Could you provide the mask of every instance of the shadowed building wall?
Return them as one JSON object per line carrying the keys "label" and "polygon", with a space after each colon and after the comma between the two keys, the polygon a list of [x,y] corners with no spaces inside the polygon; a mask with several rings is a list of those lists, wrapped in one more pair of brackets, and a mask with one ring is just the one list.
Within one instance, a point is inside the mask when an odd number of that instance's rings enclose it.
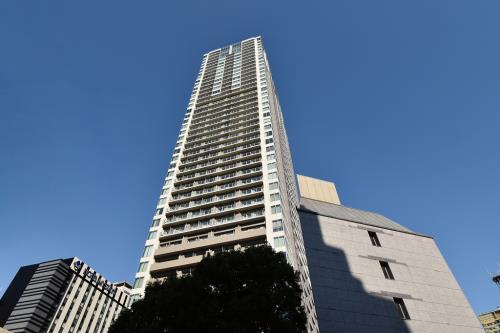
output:
{"label": "shadowed building wall", "polygon": [[[350,208],[337,204],[316,200],[310,189],[306,197],[302,196],[299,211],[320,331],[324,333],[333,332],[468,332],[483,332],[475,315],[432,237],[416,233],[378,214]],[[299,188],[304,188],[299,178]]]}

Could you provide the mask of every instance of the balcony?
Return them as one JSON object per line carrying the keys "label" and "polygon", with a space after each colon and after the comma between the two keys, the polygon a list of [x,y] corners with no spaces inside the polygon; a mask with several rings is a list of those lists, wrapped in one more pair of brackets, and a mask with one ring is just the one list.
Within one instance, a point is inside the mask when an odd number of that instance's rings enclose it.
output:
{"label": "balcony", "polygon": [[208,231],[207,238],[190,242],[190,237],[183,237],[182,241],[178,244],[169,246],[160,246],[155,252],[154,256],[156,260],[174,255],[174,254],[191,251],[196,251],[202,249],[209,249],[217,245],[237,244],[238,243],[244,242],[266,237],[266,232],[265,223],[258,223],[260,224],[245,226],[236,226],[233,233],[217,236],[217,233],[213,231]]}
{"label": "balcony", "polygon": [[160,234],[160,241],[164,241],[175,237],[182,234],[185,235],[189,235],[212,229],[219,229],[223,227],[235,225],[243,223],[251,223],[263,220],[265,219],[263,209],[257,209],[259,210],[240,213],[236,214],[233,219],[225,220],[221,219],[213,218],[207,221],[200,222],[196,224],[188,224],[172,227],[164,224],[163,228],[169,228],[164,230]]}
{"label": "balcony", "polygon": [[254,187],[256,188],[251,188],[233,192],[223,194],[219,196],[215,196],[191,201],[181,204],[173,205],[171,209],[167,209],[166,216],[170,216],[172,212],[173,213],[186,213],[194,208],[202,209],[203,208],[207,208],[216,204],[220,204],[224,203],[244,200],[256,197],[262,195],[262,187]]}
{"label": "balcony", "polygon": [[214,206],[209,208],[201,209],[194,211],[190,211],[187,213],[183,213],[180,217],[171,215],[164,221],[164,228],[169,226],[178,225],[184,223],[198,222],[198,221],[227,216],[232,214],[233,215],[239,212],[258,209],[264,207],[264,198],[259,198],[257,199],[250,199],[242,201],[228,203],[224,206]]}
{"label": "balcony", "polygon": [[176,194],[199,189],[208,186],[219,185],[230,180],[239,180],[245,177],[261,175],[262,168],[259,166],[257,167],[241,170],[237,172],[225,171],[227,172],[218,176],[212,175],[208,178],[203,178],[196,181],[192,181],[188,183],[178,184],[180,183],[176,182],[172,192]]}

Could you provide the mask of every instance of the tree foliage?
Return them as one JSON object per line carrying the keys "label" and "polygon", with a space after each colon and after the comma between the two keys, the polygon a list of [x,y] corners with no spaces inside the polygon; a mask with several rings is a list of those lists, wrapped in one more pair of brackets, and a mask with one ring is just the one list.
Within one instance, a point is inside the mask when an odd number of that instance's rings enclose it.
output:
{"label": "tree foliage", "polygon": [[283,254],[274,252],[270,247],[254,247],[241,251],[224,252],[213,256],[205,257],[196,267],[192,275],[179,278],[171,278],[151,284],[146,288],[145,297],[133,304],[131,310],[124,310],[111,327],[108,333],[121,333],[222,332],[241,333],[272,332],[304,332],[306,323],[306,317],[301,301],[301,291],[298,281],[298,275],[287,262]]}

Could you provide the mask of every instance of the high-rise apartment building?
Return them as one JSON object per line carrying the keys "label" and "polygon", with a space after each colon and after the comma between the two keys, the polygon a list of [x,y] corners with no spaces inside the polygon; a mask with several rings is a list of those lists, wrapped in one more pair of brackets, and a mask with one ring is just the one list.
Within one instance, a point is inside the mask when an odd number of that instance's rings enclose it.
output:
{"label": "high-rise apartment building", "polygon": [[79,332],[106,333],[112,322],[126,305],[130,296],[129,291],[131,286],[127,282],[111,283],[89,266],[77,258],[59,259],[21,267],[0,301],[0,326],[14,333],[62,333]]}
{"label": "high-rise apartment building", "polygon": [[313,332],[318,330],[299,218],[297,213],[298,197],[290,152],[282,115],[266,54],[259,36],[209,52],[203,56],[201,64],[164,183],[142,255],[133,288],[134,299],[140,297],[147,283],[152,279],[188,274],[207,253],[214,253],[268,243],[276,250],[284,252],[290,264],[300,273],[304,304],[308,315],[308,331]]}

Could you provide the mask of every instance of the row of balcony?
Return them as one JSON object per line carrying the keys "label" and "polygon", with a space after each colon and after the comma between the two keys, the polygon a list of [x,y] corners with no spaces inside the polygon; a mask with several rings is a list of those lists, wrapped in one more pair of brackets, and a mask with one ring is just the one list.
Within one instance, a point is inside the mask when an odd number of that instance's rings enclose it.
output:
{"label": "row of balcony", "polygon": [[174,189],[172,192],[172,199],[175,196],[193,192],[197,195],[197,194],[201,194],[213,192],[219,190],[226,189],[237,186],[241,184],[247,184],[259,180],[262,178],[260,170],[253,173],[259,175],[250,176],[247,178],[237,179],[230,182],[226,180],[215,183],[210,187],[203,187],[208,185],[207,184],[195,186],[192,186],[180,189]]}
{"label": "row of balcony", "polygon": [[236,191],[208,197],[200,199],[189,201],[182,203],[171,205],[169,209],[166,210],[166,216],[169,216],[169,214],[178,213],[183,213],[193,209],[194,208],[202,208],[210,206],[215,204],[219,204],[233,201],[238,200],[243,200],[255,197],[261,195],[263,190],[261,186],[253,188],[248,188]]}
{"label": "row of balcony", "polygon": [[260,146],[259,149],[256,149],[231,156],[210,161],[210,162],[199,163],[187,166],[181,165],[179,169],[183,172],[191,170],[200,169],[207,169],[212,166],[213,168],[227,164],[229,164],[228,162],[232,161],[236,162],[246,158],[250,156],[254,158],[260,155]]}
{"label": "row of balcony", "polygon": [[261,239],[265,240],[266,232],[265,223],[260,223],[256,225],[244,226],[238,226],[218,232],[212,230],[205,234],[203,238],[184,237],[174,245],[169,242],[160,243],[160,247],[155,252],[154,257],[157,262],[170,261],[182,258],[188,258],[194,255],[202,255],[211,248],[218,246],[239,243],[245,244],[247,240]]}
{"label": "row of balcony", "polygon": [[194,124],[205,121],[211,117],[216,115],[224,111],[230,110],[235,107],[244,106],[249,103],[255,103],[257,98],[257,92],[253,89],[247,92],[239,92],[239,93],[221,100],[215,101],[196,108],[195,112],[192,119]]}
{"label": "row of balcony", "polygon": [[227,172],[228,170],[235,171],[240,170],[243,168],[249,167],[261,164],[261,158],[255,158],[250,160],[244,160],[236,163],[226,164],[220,167],[217,167],[187,174],[185,173],[179,173],[177,176],[176,183],[181,183],[191,181],[199,178],[203,178],[208,175],[212,175],[213,176],[221,174]]}
{"label": "row of balcony", "polygon": [[221,136],[216,138],[198,141],[192,144],[186,144],[187,149],[202,147],[206,147],[212,144],[226,144],[234,139],[244,139],[249,137],[253,135],[260,135],[260,127],[254,127],[248,130],[240,131],[227,135]]}
{"label": "row of balcony", "polygon": [[258,109],[258,103],[254,100],[229,108],[225,108],[221,111],[219,111],[203,120],[196,122],[197,123],[191,122],[190,129],[197,129],[202,128],[209,125],[215,125],[227,120],[233,120],[243,115],[250,115],[255,113]]}
{"label": "row of balcony", "polygon": [[198,143],[207,139],[213,139],[223,137],[227,135],[231,137],[230,135],[237,136],[241,133],[238,133],[245,130],[253,130],[257,128],[258,130],[259,126],[259,123],[257,122],[253,124],[243,124],[240,126],[236,128],[232,128],[231,130],[218,132],[215,134],[206,135],[193,137],[188,136],[188,137],[185,142],[192,143]]}
{"label": "row of balcony", "polygon": [[188,212],[170,216],[165,220],[164,224],[168,225],[198,221],[201,219],[205,220],[207,219],[224,216],[224,214],[231,213],[241,212],[246,209],[249,210],[259,208],[263,208],[264,204],[264,200],[263,197],[228,203],[202,209],[198,209],[193,211]]}
{"label": "row of balcony", "polygon": [[211,196],[233,191],[240,190],[251,187],[255,187],[258,185],[262,185],[262,176],[257,176],[259,177],[254,177],[228,184],[225,184],[224,187],[220,186],[214,186],[209,188],[205,188],[200,190],[183,193],[172,195],[170,202],[171,205],[175,205],[179,203],[206,197],[209,193]]}
{"label": "row of balcony", "polygon": [[202,96],[200,91],[196,105],[197,108],[205,106],[207,104],[216,102],[221,101],[230,97],[239,95],[243,92],[253,91],[257,89],[256,79],[254,79],[251,84],[247,84],[243,85],[237,90],[227,90],[220,94],[216,95],[212,95],[210,90],[208,95],[206,93]]}
{"label": "row of balcony", "polygon": [[182,190],[187,190],[185,189],[193,190],[201,186],[214,185],[244,177],[248,177],[249,175],[260,174],[262,169],[259,165],[258,167],[249,168],[238,171],[234,171],[216,176],[213,176],[209,178],[203,178],[199,180],[181,184],[176,183],[172,193],[176,193]]}
{"label": "row of balcony", "polygon": [[242,124],[253,123],[257,123],[259,118],[258,113],[254,113],[249,115],[243,115],[234,120],[228,121],[224,121],[219,124],[206,127],[199,130],[193,130],[190,128],[188,133],[188,137],[195,137],[209,133],[217,133],[222,130],[229,131],[230,129]]}
{"label": "row of balcony", "polygon": [[236,224],[243,222],[250,222],[264,218],[264,209],[257,209],[253,211],[240,212],[239,213],[212,218],[204,221],[199,221],[192,223],[174,226],[164,225],[164,230],[160,234],[160,241],[170,236],[189,232],[194,231],[198,232],[202,230],[207,230],[214,227],[223,225]]}
{"label": "row of balcony", "polygon": [[183,158],[181,160],[181,166],[188,167],[194,164],[198,164],[205,161],[209,163],[213,163],[215,159],[215,161],[223,160],[224,161],[229,160],[230,157],[239,153],[252,150],[252,148],[256,147],[260,147],[260,141],[255,141],[248,143],[235,146],[221,150],[217,150],[210,153],[206,153],[202,154],[197,157]]}
{"label": "row of balcony", "polygon": [[199,155],[205,153],[210,153],[226,148],[230,148],[242,143],[248,143],[256,140],[260,140],[260,135],[257,134],[252,136],[236,139],[231,140],[227,142],[218,144],[206,145],[202,146],[205,148],[199,148],[195,150],[191,149],[188,153],[185,149],[182,157],[191,157]]}

